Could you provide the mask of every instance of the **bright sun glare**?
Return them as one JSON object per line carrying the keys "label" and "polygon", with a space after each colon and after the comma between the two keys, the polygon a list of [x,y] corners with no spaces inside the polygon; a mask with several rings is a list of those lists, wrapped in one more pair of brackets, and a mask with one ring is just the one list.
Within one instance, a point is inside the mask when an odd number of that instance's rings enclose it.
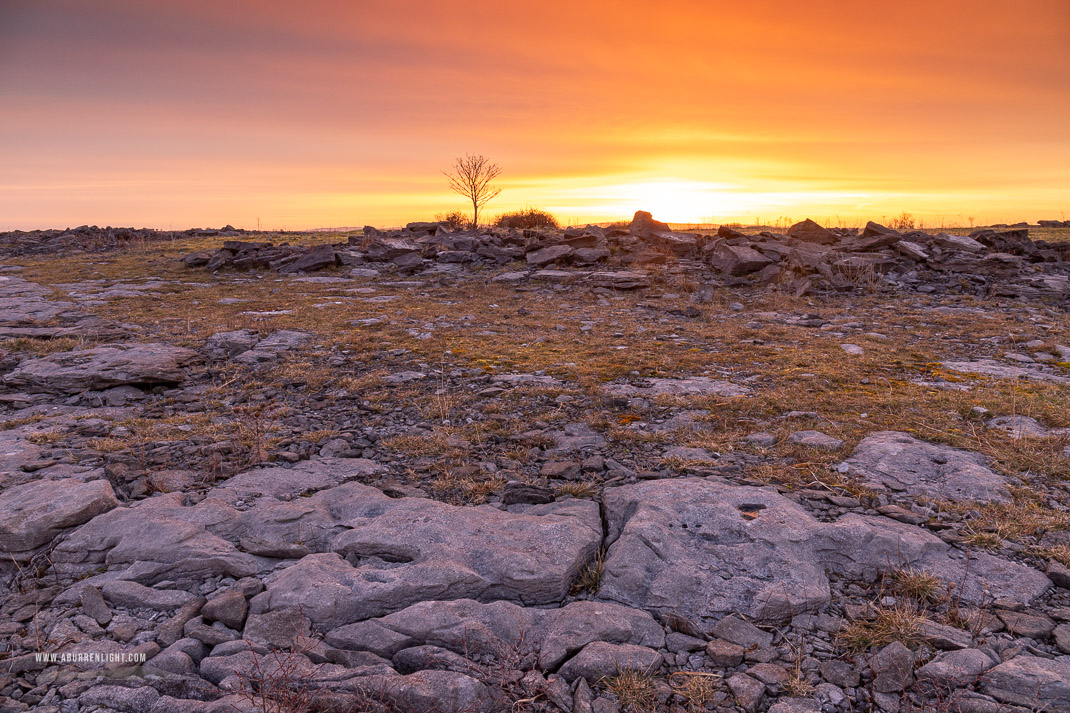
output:
{"label": "bright sun glare", "polygon": [[649,211],[657,220],[676,223],[694,223],[711,222],[716,215],[725,215],[729,210],[724,193],[718,193],[729,186],[707,182],[674,180],[631,183],[614,187],[614,202],[619,205],[618,212],[624,212],[637,206]]}

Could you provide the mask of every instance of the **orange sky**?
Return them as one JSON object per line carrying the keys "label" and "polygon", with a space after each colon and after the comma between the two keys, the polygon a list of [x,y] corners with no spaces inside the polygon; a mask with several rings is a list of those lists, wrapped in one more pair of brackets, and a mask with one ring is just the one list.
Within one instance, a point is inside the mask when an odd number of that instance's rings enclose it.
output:
{"label": "orange sky", "polygon": [[668,221],[752,222],[809,216],[836,224],[909,212],[931,224],[1070,218],[1070,2],[1062,0],[819,2],[815,1],[589,2],[562,0],[476,2],[315,0],[0,0],[0,229],[102,225],[287,227],[395,225],[464,206],[439,173],[460,153],[484,153],[503,166],[502,194],[486,208],[487,215],[527,205],[544,207],[569,223],[626,218],[640,208]]}

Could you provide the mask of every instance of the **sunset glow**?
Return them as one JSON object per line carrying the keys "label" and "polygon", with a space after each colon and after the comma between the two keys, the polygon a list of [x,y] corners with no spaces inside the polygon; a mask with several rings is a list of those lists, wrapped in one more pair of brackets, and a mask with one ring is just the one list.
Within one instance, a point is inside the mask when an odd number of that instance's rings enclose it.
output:
{"label": "sunset glow", "polygon": [[439,173],[459,154],[481,152],[502,165],[502,195],[487,207],[486,216],[530,205],[550,210],[569,223],[626,219],[639,208],[669,222],[771,222],[783,217],[849,222],[906,212],[938,225],[1070,217],[1070,5],[1060,0],[866,3],[763,1],[754,2],[586,3],[565,2],[459,3],[418,0],[397,3],[248,1],[6,0],[0,11],[0,229],[58,227],[85,223],[179,227],[229,224],[249,228],[396,225],[465,207]]}

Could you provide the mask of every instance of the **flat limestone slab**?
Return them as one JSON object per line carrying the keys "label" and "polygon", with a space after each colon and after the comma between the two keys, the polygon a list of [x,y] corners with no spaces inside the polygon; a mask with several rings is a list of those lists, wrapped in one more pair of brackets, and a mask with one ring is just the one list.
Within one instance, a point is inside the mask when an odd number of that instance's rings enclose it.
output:
{"label": "flat limestone slab", "polygon": [[963,601],[980,602],[987,586],[989,597],[1006,597],[1026,603],[1043,593],[1052,584],[1041,572],[983,553],[973,553],[967,566],[966,556],[927,531],[886,518],[849,514],[832,523],[818,521],[799,505],[767,488],[737,486],[713,479],[688,478],[647,482],[605,490],[604,499],[610,543],[598,597],[654,613],[678,615],[695,622],[708,622],[737,611],[757,621],[782,621],[802,612],[820,610],[831,600],[827,569],[850,579],[873,581],[880,572],[908,566],[932,573],[945,582],[961,583]]}
{"label": "flat limestone slab", "polygon": [[1033,369],[1006,365],[992,359],[984,359],[975,361],[943,362],[941,366],[960,372],[1005,379],[1026,379],[1052,382],[1066,384],[1070,384],[1070,378],[1060,376]]}
{"label": "flat limestone slab", "polygon": [[3,379],[7,386],[34,391],[57,393],[79,393],[85,391],[111,388],[115,386],[145,384],[174,384],[183,382],[186,378],[184,368],[197,359],[199,354],[191,350],[162,343],[110,344],[89,349],[55,353],[44,357],[25,361]]}
{"label": "flat limestone slab", "polygon": [[929,443],[900,432],[883,431],[871,434],[861,441],[852,455],[845,461],[847,472],[858,477],[864,485],[879,491],[888,491],[915,496],[921,495],[952,500],[970,500],[980,502],[1005,502],[1011,498],[1004,477],[988,468],[984,457],[979,454],[942,445]]}
{"label": "flat limestone slab", "polygon": [[490,506],[459,507],[423,498],[372,499],[344,524],[348,529],[335,538],[328,553],[312,554],[269,578],[266,590],[252,601],[254,614],[282,607],[299,606],[312,621],[327,626],[338,626],[390,613],[420,601],[464,598],[513,601],[528,605],[550,604],[563,600],[575,578],[596,553],[601,543],[602,530],[597,503],[579,500],[535,506],[522,513],[509,513]]}

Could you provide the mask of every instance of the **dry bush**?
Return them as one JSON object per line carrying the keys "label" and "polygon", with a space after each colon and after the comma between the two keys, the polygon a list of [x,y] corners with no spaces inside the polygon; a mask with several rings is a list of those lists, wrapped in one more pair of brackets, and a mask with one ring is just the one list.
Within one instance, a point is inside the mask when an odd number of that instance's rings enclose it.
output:
{"label": "dry bush", "polygon": [[890,574],[890,579],[897,590],[920,604],[935,601],[943,588],[940,579],[929,573],[909,567],[894,570]]}
{"label": "dry bush", "polygon": [[486,479],[480,474],[469,474],[463,469],[456,470],[447,468],[442,473],[429,483],[429,489],[434,496],[448,503],[456,505],[478,505],[486,503],[489,496],[504,486],[506,480],[497,474]]}
{"label": "dry bush", "polygon": [[497,216],[494,223],[496,227],[503,228],[526,229],[549,228],[558,228],[559,224],[556,218],[550,213],[539,208],[529,207],[524,209],[506,213]]}
{"label": "dry bush", "polygon": [[434,216],[434,221],[445,223],[451,229],[456,230],[466,228],[470,221],[462,211],[456,210],[445,213],[439,213]]}

